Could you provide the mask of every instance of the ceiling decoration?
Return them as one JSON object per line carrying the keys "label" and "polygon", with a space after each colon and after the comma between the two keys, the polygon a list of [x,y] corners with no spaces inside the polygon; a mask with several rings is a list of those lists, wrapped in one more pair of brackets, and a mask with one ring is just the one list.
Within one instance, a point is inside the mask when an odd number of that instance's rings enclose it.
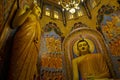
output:
{"label": "ceiling decoration", "polygon": [[[91,19],[91,14],[88,7],[87,3],[90,1],[87,0],[45,0],[44,2],[54,3],[56,5],[60,7],[61,7],[63,12],[70,12],[72,14],[76,13],[78,9],[79,11],[81,9],[80,6],[83,6],[85,10],[87,15],[89,16],[87,17]],[[96,0],[92,0],[94,1]]]}
{"label": "ceiling decoration", "polygon": [[[80,4],[81,0],[59,0],[58,4],[62,6],[62,10],[64,11],[64,10],[68,11],[73,14],[76,12],[76,9],[80,9],[79,4]],[[83,1],[83,0],[82,0]]]}
{"label": "ceiling decoration", "polygon": [[84,0],[45,0],[48,1],[62,7],[62,10],[65,11],[65,10],[68,11],[73,14],[75,13],[77,9],[80,9],[79,5],[81,1],[82,2]]}
{"label": "ceiling decoration", "polygon": [[[59,8],[61,12],[62,10],[62,13],[63,23],[65,27],[67,23],[66,22],[66,18],[67,20],[66,15],[68,14],[74,16],[72,15],[78,14],[79,11],[80,13],[80,9],[82,11],[83,9],[85,13],[88,17],[90,20],[92,18],[91,13],[88,7],[89,1],[91,0],[39,0],[41,1],[41,5],[42,5],[44,5],[42,6],[47,5],[58,8],[58,10]],[[95,1],[97,0],[93,0],[91,1]],[[42,3],[43,1],[43,4]]]}

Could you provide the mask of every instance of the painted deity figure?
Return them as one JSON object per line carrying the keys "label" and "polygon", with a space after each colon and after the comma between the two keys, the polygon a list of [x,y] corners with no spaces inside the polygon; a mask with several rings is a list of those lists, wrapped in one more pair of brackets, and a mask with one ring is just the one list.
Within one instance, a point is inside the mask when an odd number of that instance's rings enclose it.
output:
{"label": "painted deity figure", "polygon": [[14,28],[19,27],[18,31],[16,32],[14,37],[12,51],[10,67],[8,76],[8,80],[34,80],[36,75],[37,75],[37,68],[36,63],[37,65],[37,59],[39,51],[40,44],[41,28],[39,21],[39,19],[41,11],[40,7],[36,4],[34,3],[31,8],[26,10],[24,9],[19,8],[17,11],[17,12],[13,20],[12,27]]}
{"label": "painted deity figure", "polygon": [[110,76],[108,67],[104,58],[102,54],[100,53],[95,53],[95,54],[90,52],[90,47],[87,41],[83,39],[83,40],[78,41],[77,46],[77,50],[79,51],[79,55],[78,57],[73,59],[72,61],[73,73],[73,80],[80,80],[79,76],[79,72],[80,73],[82,80],[86,79],[84,80],[86,80],[90,78],[90,79],[93,78],[95,79],[98,78],[96,79],[101,78],[109,78]]}

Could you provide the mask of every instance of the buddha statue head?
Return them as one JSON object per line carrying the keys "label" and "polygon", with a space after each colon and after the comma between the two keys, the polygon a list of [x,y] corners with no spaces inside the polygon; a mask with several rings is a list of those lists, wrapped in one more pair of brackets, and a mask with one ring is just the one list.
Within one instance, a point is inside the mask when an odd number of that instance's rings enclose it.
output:
{"label": "buddha statue head", "polygon": [[79,41],[78,40],[77,46],[78,52],[79,50],[79,55],[84,55],[90,53],[90,47],[87,41],[83,39]]}
{"label": "buddha statue head", "polygon": [[32,13],[38,17],[40,17],[41,13],[41,9],[38,5],[37,3],[33,3],[31,7],[32,11]]}

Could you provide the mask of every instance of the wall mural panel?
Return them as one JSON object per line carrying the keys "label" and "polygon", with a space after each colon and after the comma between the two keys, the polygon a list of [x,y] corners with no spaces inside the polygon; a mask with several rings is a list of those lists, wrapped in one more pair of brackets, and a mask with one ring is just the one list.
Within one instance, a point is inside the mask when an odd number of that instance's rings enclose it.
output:
{"label": "wall mural panel", "polygon": [[107,44],[109,48],[110,54],[111,57],[113,62],[114,62],[114,67],[116,71],[117,77],[119,77],[120,79],[119,75],[120,77],[120,52],[119,54],[120,50],[120,10],[117,10],[115,11],[114,7],[111,7],[107,5],[106,6],[102,6],[98,13],[99,13],[98,17],[99,31],[103,34],[104,38],[105,39]]}
{"label": "wall mural panel", "polygon": [[119,43],[120,39],[120,14],[119,16],[120,12],[119,10],[118,12],[110,14],[111,15],[104,15],[104,19],[101,24],[102,31],[104,35],[108,42],[111,49],[112,55],[116,56],[120,56],[120,52],[119,54],[120,50],[119,48],[120,46],[120,41]]}
{"label": "wall mural panel", "polygon": [[43,30],[44,30],[43,34],[41,38],[41,44],[39,56],[38,62],[39,66],[38,67],[40,75],[40,79],[45,80],[65,80],[65,71],[63,65],[64,65],[63,54],[61,47],[62,48],[61,44],[62,46],[62,39],[61,34],[62,34],[59,29],[55,23],[50,22],[50,23],[45,26]]}

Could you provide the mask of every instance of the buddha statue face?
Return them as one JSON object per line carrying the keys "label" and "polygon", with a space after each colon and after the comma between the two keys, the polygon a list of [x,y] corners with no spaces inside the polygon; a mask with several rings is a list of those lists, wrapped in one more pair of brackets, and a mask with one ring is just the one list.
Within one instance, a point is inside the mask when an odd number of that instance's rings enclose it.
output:
{"label": "buddha statue face", "polygon": [[81,52],[82,55],[82,52],[86,52],[87,54],[89,51],[89,47],[88,43],[84,40],[80,41],[79,41],[77,45],[78,50]]}
{"label": "buddha statue face", "polygon": [[40,17],[41,11],[40,7],[36,4],[34,4],[33,13],[38,17]]}

